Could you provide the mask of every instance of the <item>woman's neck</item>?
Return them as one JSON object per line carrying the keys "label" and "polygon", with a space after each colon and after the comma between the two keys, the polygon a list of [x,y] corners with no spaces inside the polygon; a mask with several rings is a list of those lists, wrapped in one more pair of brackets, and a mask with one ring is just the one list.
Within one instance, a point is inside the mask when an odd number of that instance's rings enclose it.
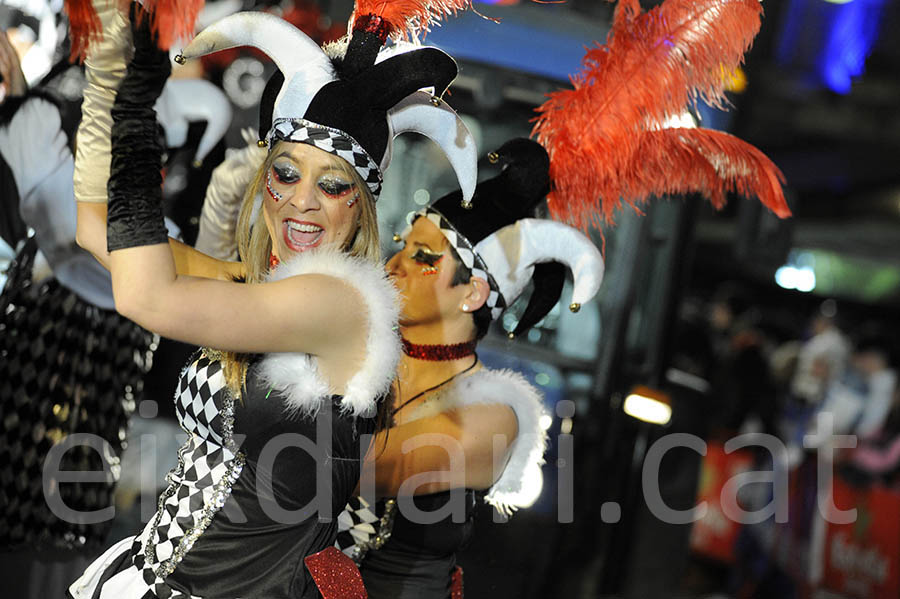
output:
{"label": "woman's neck", "polygon": [[[398,369],[398,379],[403,397],[410,397],[430,387],[440,383],[462,372],[473,365],[477,358],[474,353],[451,359],[429,360],[411,356],[403,352]],[[433,335],[426,335],[420,330],[401,328],[401,334],[404,339],[414,345],[426,345],[430,346],[441,345],[447,346],[460,344],[472,340],[471,335],[467,338],[462,335],[441,335],[437,338]]]}

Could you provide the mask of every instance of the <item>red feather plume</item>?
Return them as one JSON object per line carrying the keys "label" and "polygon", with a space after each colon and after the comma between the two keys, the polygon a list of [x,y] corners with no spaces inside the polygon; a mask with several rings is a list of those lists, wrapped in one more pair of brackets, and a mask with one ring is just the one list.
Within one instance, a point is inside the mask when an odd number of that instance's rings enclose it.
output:
{"label": "red feather plume", "polygon": [[64,0],[64,10],[68,17],[70,38],[70,61],[83,60],[91,43],[100,38],[102,27],[100,20],[90,0]]}
{"label": "red feather plume", "polygon": [[725,192],[734,191],[747,196],[756,196],[780,218],[791,215],[780,187],[785,178],[776,166],[758,149],[728,134],[702,129],[663,129],[663,123],[699,100],[723,108],[726,79],[740,63],[758,31],[762,12],[759,0],[670,0],[643,14],[637,0],[620,0],[606,44],[588,48],[579,73],[570,78],[574,89],[553,92],[539,109],[533,133],[550,153],[553,188],[548,198],[552,216],[583,228],[609,223],[623,200],[633,207],[655,194],[702,192],[718,207],[725,203]]}
{"label": "red feather plume", "polygon": [[190,38],[194,34],[196,19],[205,4],[204,0],[144,0],[143,4],[145,11],[151,15],[151,29],[156,36],[159,47],[164,50],[169,50],[177,41]]}
{"label": "red feather plume", "polygon": [[[157,37],[159,47],[167,51],[177,40],[187,38],[193,34],[197,16],[204,6],[204,0],[144,0],[143,8],[151,17],[151,29]],[[64,7],[69,19],[71,48],[70,60],[82,60],[86,57],[91,43],[102,36],[102,25],[94,8],[94,2],[105,0],[64,0]],[[118,0],[122,10],[127,10],[130,0]]]}
{"label": "red feather plume", "polygon": [[391,25],[391,37],[398,39],[411,39],[428,32],[432,26],[442,19],[446,15],[455,14],[459,11],[471,8],[471,0],[356,0],[351,22],[361,15],[375,15],[381,17]]}

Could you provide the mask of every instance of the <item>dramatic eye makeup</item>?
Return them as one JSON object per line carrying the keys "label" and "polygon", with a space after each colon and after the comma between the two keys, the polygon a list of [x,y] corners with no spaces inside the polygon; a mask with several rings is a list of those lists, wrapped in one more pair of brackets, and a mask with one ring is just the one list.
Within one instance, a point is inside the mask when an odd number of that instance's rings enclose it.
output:
{"label": "dramatic eye makeup", "polygon": [[434,253],[424,248],[419,248],[411,255],[411,259],[417,263],[429,266],[434,266],[443,258],[444,254]]}
{"label": "dramatic eye makeup", "polygon": [[291,163],[286,161],[276,161],[272,167],[272,171],[274,174],[277,182],[285,184],[293,184],[298,182],[301,178],[301,174],[298,168]]}
{"label": "dramatic eye makeup", "polygon": [[318,187],[327,195],[334,198],[345,196],[354,190],[354,184],[333,175],[325,175],[318,180]]}

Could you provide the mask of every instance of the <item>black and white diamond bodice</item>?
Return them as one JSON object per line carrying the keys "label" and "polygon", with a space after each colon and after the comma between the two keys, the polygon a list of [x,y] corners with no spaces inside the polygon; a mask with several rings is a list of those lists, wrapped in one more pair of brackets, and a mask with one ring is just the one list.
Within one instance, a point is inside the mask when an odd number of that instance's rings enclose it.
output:
{"label": "black and white diamond bodice", "polygon": [[159,498],[158,511],[145,530],[145,556],[159,578],[169,576],[211,522],[214,515],[224,504],[245,463],[245,455],[237,449],[233,436],[234,414],[234,399],[227,387],[221,363],[201,355],[184,369],[175,396],[176,409],[180,425],[190,437],[179,451],[179,463],[167,476],[168,487]]}
{"label": "black and white diamond bodice", "polygon": [[221,363],[202,356],[186,367],[181,375],[175,397],[175,405],[180,425],[188,433],[224,446],[224,426],[223,412],[225,395],[227,391],[224,374]]}
{"label": "black and white diamond bodice", "polygon": [[[143,547],[141,565],[159,590],[164,585],[192,597],[255,596],[264,589],[267,597],[314,597],[319,596],[301,558],[330,546],[336,533],[336,517],[359,480],[360,434],[374,430],[374,420],[347,416],[341,410],[340,397],[324,398],[317,417],[286,417],[283,398],[258,376],[258,364],[249,368],[245,390],[240,400],[235,400],[226,386],[221,364],[202,355],[184,369],[175,398],[179,422],[190,437],[180,450],[178,466],[168,475],[169,486],[159,499],[159,509],[140,536]],[[317,468],[325,466],[325,478],[317,478]],[[302,510],[310,505],[323,506],[321,510]]]}

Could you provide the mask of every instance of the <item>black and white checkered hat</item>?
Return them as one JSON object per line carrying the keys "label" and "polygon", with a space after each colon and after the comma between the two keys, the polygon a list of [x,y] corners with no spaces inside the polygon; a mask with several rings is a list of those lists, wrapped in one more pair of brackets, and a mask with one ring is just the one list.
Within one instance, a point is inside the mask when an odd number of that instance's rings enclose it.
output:
{"label": "black and white checkered hat", "polygon": [[486,303],[494,320],[523,292],[529,282],[534,282],[534,290],[514,332],[518,334],[534,325],[549,312],[560,298],[568,268],[574,275],[572,311],[596,294],[603,276],[603,261],[599,251],[586,236],[569,226],[549,220],[530,218],[549,190],[549,159],[542,145],[527,139],[513,139],[488,156],[490,161],[501,165],[502,173],[477,185],[471,208],[464,207],[460,191],[446,195],[416,214],[433,223],[442,233],[473,275],[488,281],[490,290]]}
{"label": "black and white checkered hat", "polygon": [[355,139],[338,129],[322,126],[303,119],[281,118],[274,123],[265,139],[270,149],[276,141],[285,141],[308,144],[344,159],[358,172],[361,178],[366,183],[375,199],[379,196],[382,186],[383,179],[381,171],[367,152]]}
{"label": "black and white checkered hat", "polygon": [[[341,55],[331,57],[296,27],[274,15],[258,12],[242,12],[225,17],[198,34],[182,52],[182,58],[193,58],[212,52],[240,46],[252,45],[271,57],[278,68],[266,87],[260,105],[260,137],[269,143],[280,140],[309,144],[346,160],[358,173],[377,199],[382,183],[382,170],[387,166],[394,129],[390,114],[399,105],[424,88],[432,88],[441,96],[456,76],[458,69],[454,60],[438,48],[420,47],[377,59],[388,32],[372,25],[373,16],[357,17],[349,43]],[[476,154],[471,136],[459,120],[464,144],[458,138],[414,126],[403,130],[417,130],[437,141],[444,149],[460,178],[462,189],[474,189]],[[448,109],[437,99],[432,103],[415,102],[421,110],[405,110],[416,115],[417,122],[434,118],[445,130]],[[466,147],[465,153],[458,150],[459,145]]]}
{"label": "black and white checkered hat", "polygon": [[471,271],[472,275],[484,279],[489,283],[490,291],[486,303],[491,310],[492,319],[497,319],[507,306],[507,302],[501,291],[500,287],[482,258],[475,250],[468,238],[459,232],[449,220],[434,207],[429,207],[422,210],[418,214],[425,217],[437,226],[457,253],[465,266]]}

